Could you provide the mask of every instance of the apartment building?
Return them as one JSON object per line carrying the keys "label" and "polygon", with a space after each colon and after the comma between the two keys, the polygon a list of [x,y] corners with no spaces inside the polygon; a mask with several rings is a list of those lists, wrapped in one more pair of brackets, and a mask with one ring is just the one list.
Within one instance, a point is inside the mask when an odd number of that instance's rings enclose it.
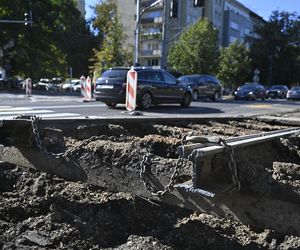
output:
{"label": "apartment building", "polygon": [[247,8],[236,0],[226,0],[224,8],[223,30],[222,45],[226,47],[235,41],[243,42],[249,48],[249,43],[245,38],[248,36],[257,36],[254,30],[255,26],[262,25],[266,22],[259,16]]}
{"label": "apartment building", "polygon": [[77,0],[77,8],[81,13],[81,14],[84,18],[85,14],[85,0]]}
{"label": "apartment building", "polygon": [[[152,0],[140,0],[140,10],[147,9],[140,17],[141,21],[140,28],[138,57],[140,65],[150,66],[157,68],[167,68],[167,57],[170,46],[177,41],[181,33],[201,18],[208,18],[219,32],[219,40],[220,46],[227,46],[231,43],[237,40],[244,42],[247,35],[255,35],[254,30],[254,25],[261,25],[265,22],[263,19],[236,0],[165,0],[160,1]],[[134,50],[134,37],[136,21],[136,8],[137,0],[117,0],[119,18],[124,28],[127,38],[125,44],[129,49]],[[154,7],[148,8],[152,3],[157,3]]]}

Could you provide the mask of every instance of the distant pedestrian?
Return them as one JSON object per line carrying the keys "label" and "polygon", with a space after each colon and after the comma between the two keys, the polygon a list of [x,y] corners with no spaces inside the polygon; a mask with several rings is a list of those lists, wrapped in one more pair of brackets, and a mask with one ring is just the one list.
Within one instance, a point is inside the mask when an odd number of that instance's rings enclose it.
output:
{"label": "distant pedestrian", "polygon": [[32,82],[31,78],[28,77],[26,80],[26,84],[25,82],[26,86],[26,97],[30,97],[32,94]]}

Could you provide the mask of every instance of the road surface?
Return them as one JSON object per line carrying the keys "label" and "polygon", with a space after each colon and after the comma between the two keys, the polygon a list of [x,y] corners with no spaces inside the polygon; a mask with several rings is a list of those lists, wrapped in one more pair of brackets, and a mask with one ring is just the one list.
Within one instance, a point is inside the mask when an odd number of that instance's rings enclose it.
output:
{"label": "road surface", "polygon": [[[36,94],[28,98],[22,93],[18,93],[0,92],[0,120],[13,118],[20,115],[37,115],[44,119],[61,118],[79,118],[88,117],[92,118],[115,117],[130,117],[124,105],[119,105],[115,108],[107,108],[104,103],[93,101],[87,102],[83,102],[79,95],[71,95],[47,93],[47,92]],[[260,101],[236,101],[229,97],[225,97],[221,100],[216,102],[204,100],[193,102],[189,108],[181,108],[178,104],[170,105],[161,105],[155,106],[148,110],[143,110],[137,114],[149,117],[184,117],[188,116],[197,117],[223,117],[252,116],[265,114],[284,113],[291,112],[300,109],[300,101],[289,101],[282,99]]]}

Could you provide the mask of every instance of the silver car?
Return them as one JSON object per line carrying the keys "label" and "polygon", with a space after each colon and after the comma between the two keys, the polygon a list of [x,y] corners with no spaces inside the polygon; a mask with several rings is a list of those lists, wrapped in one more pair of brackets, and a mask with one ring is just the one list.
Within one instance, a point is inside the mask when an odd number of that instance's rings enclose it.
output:
{"label": "silver car", "polygon": [[300,99],[300,86],[296,86],[298,87],[292,87],[287,93],[287,99],[290,100],[296,99]]}

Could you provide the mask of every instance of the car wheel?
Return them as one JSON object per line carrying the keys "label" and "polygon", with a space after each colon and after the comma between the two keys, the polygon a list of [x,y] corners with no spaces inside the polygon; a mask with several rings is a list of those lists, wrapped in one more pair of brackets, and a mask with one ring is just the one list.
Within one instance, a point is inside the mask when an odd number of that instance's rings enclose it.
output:
{"label": "car wheel", "polygon": [[198,93],[195,89],[193,92],[193,101],[197,101],[198,99]]}
{"label": "car wheel", "polygon": [[104,103],[108,106],[107,107],[113,108],[116,107],[117,104],[115,103]]}
{"label": "car wheel", "polygon": [[152,103],[152,95],[148,92],[145,93],[141,96],[140,103],[141,108],[145,109],[149,109],[151,107]]}
{"label": "car wheel", "polygon": [[213,96],[213,100],[216,101],[218,101],[220,99],[220,95],[219,92],[216,91]]}
{"label": "car wheel", "polygon": [[185,93],[184,97],[183,95],[183,100],[180,105],[182,106],[180,107],[189,107],[192,101],[192,95],[189,93]]}

